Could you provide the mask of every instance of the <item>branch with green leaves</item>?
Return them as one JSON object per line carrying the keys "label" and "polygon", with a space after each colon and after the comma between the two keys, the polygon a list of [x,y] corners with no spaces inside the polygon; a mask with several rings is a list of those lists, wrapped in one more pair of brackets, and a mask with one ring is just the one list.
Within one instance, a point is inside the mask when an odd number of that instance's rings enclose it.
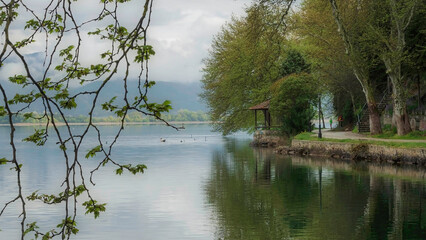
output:
{"label": "branch with green leaves", "polygon": [[[167,112],[171,109],[171,103],[167,100],[162,103],[150,102],[147,96],[148,90],[156,84],[148,79],[148,62],[155,53],[152,46],[147,43],[147,32],[151,19],[153,0],[147,0],[140,2],[128,0],[102,0],[87,19],[75,15],[76,7],[79,1],[53,0],[44,3],[30,4],[23,0],[12,0],[0,2],[0,21],[2,44],[0,51],[0,68],[6,68],[11,61],[19,62],[23,71],[7,78],[11,85],[19,86],[19,92],[8,90],[6,84],[0,81],[1,98],[0,105],[0,117],[7,117],[10,129],[10,156],[0,156],[0,166],[11,165],[12,174],[17,174],[18,195],[5,205],[0,214],[0,218],[11,203],[21,201],[21,212],[16,215],[21,218],[21,239],[32,234],[35,238],[50,239],[58,238],[69,239],[78,232],[76,220],[78,203],[77,199],[85,196],[88,200],[81,205],[86,209],[86,214],[93,214],[96,219],[106,210],[106,203],[98,203],[90,194],[91,187],[86,180],[81,162],[87,158],[94,158],[98,154],[103,154],[98,166],[90,172],[90,181],[94,187],[92,177],[99,168],[108,164],[112,164],[117,167],[116,174],[121,175],[125,169],[133,174],[143,173],[146,168],[143,164],[123,164],[113,160],[112,150],[124,128],[125,120],[129,113],[135,112],[156,118],[170,126],[162,117],[162,113]],[[66,171],[60,183],[62,190],[57,194],[43,194],[35,190],[29,197],[22,194],[21,174],[24,167],[22,159],[18,158],[15,143],[15,123],[14,118],[23,114],[25,119],[35,119],[46,123],[22,140],[40,147],[55,142],[61,154]],[[27,223],[26,201],[40,201],[46,205],[59,204],[64,207],[64,218],[56,227],[47,232],[41,232],[36,222]],[[94,121],[96,109],[113,113],[121,122],[112,142],[108,145],[103,143],[103,134]],[[82,133],[77,133],[71,128],[67,111],[79,108],[79,100],[82,96],[91,98],[90,109],[87,115],[89,119]],[[84,59],[83,52],[92,47],[85,42],[88,37],[106,46],[98,55],[98,59],[91,61]],[[105,103],[99,102],[99,97],[112,81],[122,81],[122,91]],[[140,15],[133,17],[136,21],[126,25],[122,23],[123,17],[117,13],[127,7],[129,3],[141,7]],[[84,154],[81,149],[91,129],[96,131],[98,145]],[[45,53],[39,67],[34,67],[28,56],[29,50],[43,46],[39,51]],[[96,89],[86,90],[78,92],[73,91],[73,86],[85,86],[89,83],[98,83]],[[40,116],[32,113],[36,105],[43,107],[43,112]],[[129,94],[130,88],[138,90],[139,95],[135,96]],[[15,31],[20,31],[25,37],[18,36]],[[122,99],[121,104],[115,103],[115,99]]]}

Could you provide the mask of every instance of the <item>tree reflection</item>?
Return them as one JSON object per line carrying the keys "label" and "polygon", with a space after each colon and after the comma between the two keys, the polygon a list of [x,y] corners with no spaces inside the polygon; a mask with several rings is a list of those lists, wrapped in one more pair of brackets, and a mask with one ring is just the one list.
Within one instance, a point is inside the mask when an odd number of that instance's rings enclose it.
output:
{"label": "tree reflection", "polygon": [[246,145],[240,145],[229,139],[225,152],[216,152],[213,156],[211,173],[205,187],[208,203],[213,206],[217,226],[216,239],[393,239],[422,239],[426,237],[424,196],[425,181],[415,182],[403,180],[399,177],[385,178],[370,174],[371,170],[369,166],[363,166],[340,162],[336,163],[328,160],[318,160],[307,158],[282,158],[264,149],[252,149]]}

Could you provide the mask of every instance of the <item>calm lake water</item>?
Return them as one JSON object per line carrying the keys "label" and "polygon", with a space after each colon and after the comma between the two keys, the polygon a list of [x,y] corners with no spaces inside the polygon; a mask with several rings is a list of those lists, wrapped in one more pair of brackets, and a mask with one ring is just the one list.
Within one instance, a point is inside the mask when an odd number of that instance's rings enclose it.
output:
{"label": "calm lake water", "polygon": [[[107,211],[95,220],[80,208],[77,222],[80,232],[73,239],[239,239],[247,240],[288,239],[426,239],[426,183],[424,170],[386,166],[359,164],[322,159],[278,156],[265,149],[253,149],[248,146],[251,136],[242,134],[226,137],[211,132],[208,125],[188,125],[185,130],[177,132],[167,127],[152,125],[133,125],[127,127],[113,153],[115,159],[123,163],[145,164],[149,167],[144,174],[135,176],[126,173],[121,176],[115,176],[113,166],[107,165],[95,174],[96,187],[92,187],[92,193],[98,201],[107,203]],[[18,156],[23,162],[23,185],[26,195],[38,189],[40,193],[57,193],[64,175],[63,161],[53,139],[52,143],[42,148],[18,141]],[[64,213],[58,206],[45,206],[37,202],[30,202],[28,206],[29,222],[37,221],[43,232],[60,223]],[[0,218],[0,240],[18,239],[19,221],[16,210],[20,205],[14,204]],[[6,166],[0,166],[0,207],[16,196],[16,175]],[[0,127],[0,158],[9,156],[8,127]],[[34,127],[17,127],[18,140],[32,133]],[[96,166],[96,159],[83,160],[86,174]],[[109,141],[117,129],[113,126],[101,127]],[[95,135],[91,135],[86,142],[85,150],[95,146]],[[160,138],[165,138],[167,142],[160,142]]]}

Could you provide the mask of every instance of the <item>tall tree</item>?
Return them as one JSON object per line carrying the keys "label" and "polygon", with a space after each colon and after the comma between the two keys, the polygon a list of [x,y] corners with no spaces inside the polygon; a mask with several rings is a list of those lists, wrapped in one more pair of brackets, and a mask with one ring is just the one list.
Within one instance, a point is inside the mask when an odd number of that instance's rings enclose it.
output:
{"label": "tall tree", "polygon": [[[362,7],[362,1],[340,1],[340,6],[336,0],[330,0],[333,15],[338,28],[339,33],[342,38],[349,61],[356,77],[361,85],[365,96],[369,112],[370,120],[370,130],[371,134],[378,134],[382,132],[379,113],[374,93],[374,86],[370,77],[370,71],[372,67],[372,59],[374,59],[374,55],[369,46],[373,43],[365,39],[366,30],[365,28],[366,24],[365,22],[368,16],[368,11]],[[344,8],[346,15],[341,14]]]}
{"label": "tall tree", "polygon": [[273,8],[260,4],[256,4],[246,9],[247,16],[238,19],[234,18],[223,27],[219,34],[215,36],[208,58],[204,59],[205,67],[202,81],[204,90],[201,96],[207,103],[210,109],[211,120],[215,122],[214,127],[225,135],[242,129],[246,130],[253,129],[253,115],[248,109],[252,106],[269,99],[270,97],[269,85],[280,77],[280,61],[285,41],[284,35],[285,29],[280,23],[282,19],[282,14],[289,9]]}
{"label": "tall tree", "polygon": [[368,7],[370,7],[370,21],[366,28],[371,29],[373,37],[379,42],[377,51],[385,65],[387,73],[392,83],[393,101],[393,112],[396,123],[398,135],[404,135],[411,131],[407,109],[408,89],[408,72],[403,70],[403,63],[406,61],[408,53],[406,47],[406,41],[407,29],[412,21],[414,15],[416,14],[417,0],[405,0],[401,1],[389,0],[382,2],[371,2]]}
{"label": "tall tree", "polygon": [[362,97],[363,93],[359,82],[353,73],[348,57],[345,52],[345,47],[340,36],[335,26],[335,21],[333,17],[330,4],[328,2],[320,0],[307,0],[302,2],[300,10],[293,15],[290,27],[291,32],[295,36],[292,41],[300,47],[305,53],[311,65],[312,71],[319,76],[326,89],[333,97],[333,106],[336,114],[343,117],[347,123],[353,123],[357,121],[355,114],[365,101]]}
{"label": "tall tree", "polygon": [[277,88],[271,102],[271,111],[281,120],[282,130],[287,136],[294,136],[301,132],[311,130],[311,122],[315,115],[315,111],[313,107],[318,100],[318,88],[315,79],[309,74],[305,72],[297,73],[290,74],[278,81],[274,84]]}

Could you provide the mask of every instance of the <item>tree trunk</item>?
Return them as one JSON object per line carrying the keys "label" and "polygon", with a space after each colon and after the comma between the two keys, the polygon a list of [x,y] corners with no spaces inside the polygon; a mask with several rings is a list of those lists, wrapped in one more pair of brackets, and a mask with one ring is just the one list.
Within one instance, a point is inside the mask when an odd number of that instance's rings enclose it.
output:
{"label": "tree trunk", "polygon": [[383,133],[382,132],[381,124],[380,120],[380,116],[377,107],[376,103],[375,102],[373,103],[368,103],[369,116],[370,130],[371,135],[375,135]]}
{"label": "tree trunk", "polygon": [[417,77],[417,82],[418,98],[418,111],[420,114],[421,116],[422,107],[422,103],[420,99],[421,99],[421,90],[420,77],[420,73]]}
{"label": "tree trunk", "polygon": [[412,19],[417,2],[416,0],[409,2],[391,0],[389,1],[390,11],[391,28],[390,34],[387,40],[385,40],[386,49],[382,52],[382,59],[386,67],[386,71],[393,85],[393,101],[394,115],[393,117],[396,121],[397,131],[398,135],[404,135],[411,132],[411,128],[408,115],[406,102],[408,97],[406,83],[408,79],[402,68],[402,64],[405,58],[405,54],[404,51],[406,42],[405,39],[405,32]]}
{"label": "tree trunk", "polygon": [[394,128],[398,127],[397,126],[397,122],[395,112],[393,111],[392,117],[392,121],[391,126]]}
{"label": "tree trunk", "polygon": [[355,104],[354,95],[351,91],[346,91],[350,94],[352,106],[352,110],[355,117],[356,115],[356,108]]}
{"label": "tree trunk", "polygon": [[373,94],[371,88],[367,88],[369,89],[364,89],[364,90],[366,97],[369,114],[369,116],[370,134],[374,135],[383,133],[382,132],[380,117],[380,114],[378,110],[376,102]]}
{"label": "tree trunk", "polygon": [[323,125],[323,129],[327,128],[326,127],[325,124],[324,115],[322,111],[322,109],[320,113],[321,115]]}
{"label": "tree trunk", "polygon": [[393,100],[394,108],[394,117],[396,121],[397,133],[399,135],[404,135],[410,132],[411,132],[411,128],[409,120],[409,118],[406,107],[406,103],[405,99],[394,95],[394,102]]}
{"label": "tree trunk", "polygon": [[340,16],[340,13],[337,4],[336,0],[328,0],[330,1],[335,21],[338,27],[338,31],[343,41],[345,47],[346,53],[349,57],[349,60],[353,68],[354,74],[361,85],[366,98],[369,112],[370,120],[369,119],[370,127],[370,134],[378,134],[382,133],[380,118],[373,92],[373,88],[370,81],[368,67],[364,64],[365,58],[359,58],[360,52],[358,48],[353,45],[353,40],[350,39],[350,35],[344,26],[344,23]]}
{"label": "tree trunk", "polygon": [[406,88],[404,85],[404,79],[401,73],[401,65],[393,62],[393,59],[388,56],[384,56],[383,60],[387,69],[389,78],[390,78],[393,86],[393,118],[396,122],[397,132],[398,135],[404,135],[411,132],[411,128],[409,120],[409,116],[407,110],[407,105],[406,103],[407,99]]}

